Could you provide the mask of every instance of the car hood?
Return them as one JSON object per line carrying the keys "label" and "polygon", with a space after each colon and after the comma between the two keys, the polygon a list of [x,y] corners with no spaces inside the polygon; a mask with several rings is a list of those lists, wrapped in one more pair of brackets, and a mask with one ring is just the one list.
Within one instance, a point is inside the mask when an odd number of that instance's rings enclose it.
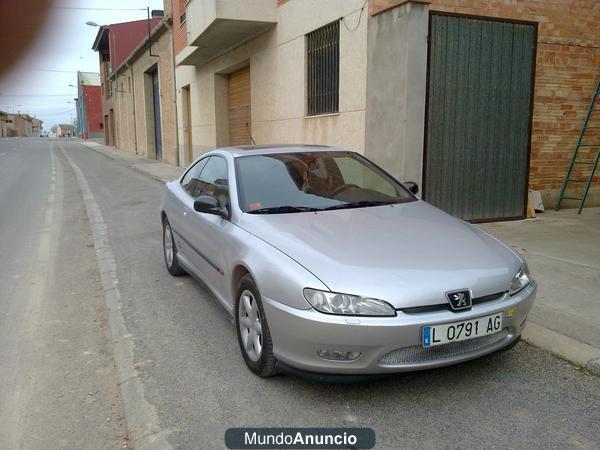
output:
{"label": "car hood", "polygon": [[282,251],[315,275],[332,291],[382,299],[399,308],[433,305],[447,302],[445,293],[452,290],[471,289],[474,298],[507,291],[514,276],[523,262],[511,249],[478,228],[453,217],[422,201],[417,201],[398,205],[303,213],[262,215],[241,214],[239,226]]}

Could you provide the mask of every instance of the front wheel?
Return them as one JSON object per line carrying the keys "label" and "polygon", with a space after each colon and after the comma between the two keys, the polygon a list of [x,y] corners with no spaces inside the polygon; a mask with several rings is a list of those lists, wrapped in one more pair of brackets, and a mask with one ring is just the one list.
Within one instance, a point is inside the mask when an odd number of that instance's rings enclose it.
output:
{"label": "front wheel", "polygon": [[276,365],[276,359],[273,354],[273,347],[269,329],[259,292],[253,279],[247,274],[241,279],[237,293],[235,308],[235,317],[238,340],[243,357],[249,369],[260,377],[269,377],[277,374]]}
{"label": "front wheel", "polygon": [[166,266],[169,273],[174,276],[180,276],[186,274],[185,270],[179,265],[177,257],[177,250],[174,239],[172,230],[169,223],[168,219],[165,217],[163,221],[163,253]]}

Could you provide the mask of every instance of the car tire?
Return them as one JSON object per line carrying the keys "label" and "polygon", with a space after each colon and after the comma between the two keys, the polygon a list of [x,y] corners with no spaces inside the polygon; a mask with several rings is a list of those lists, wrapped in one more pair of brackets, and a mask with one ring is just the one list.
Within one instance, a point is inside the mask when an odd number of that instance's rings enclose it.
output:
{"label": "car tire", "polygon": [[163,220],[163,254],[166,266],[169,273],[174,276],[181,276],[186,274],[185,270],[179,265],[177,254],[177,250],[170,224],[166,216]]}
{"label": "car tire", "polygon": [[520,335],[515,339],[511,342],[511,343],[504,347],[499,350],[500,353],[503,353],[509,351],[515,347],[520,341],[521,343],[521,335]]}
{"label": "car tire", "polygon": [[[251,276],[247,273],[240,281],[236,296],[235,309],[235,321],[239,345],[246,364],[251,371],[261,377],[269,377],[277,374],[276,359],[273,354],[273,345],[259,290]],[[258,350],[256,345],[258,340]]]}

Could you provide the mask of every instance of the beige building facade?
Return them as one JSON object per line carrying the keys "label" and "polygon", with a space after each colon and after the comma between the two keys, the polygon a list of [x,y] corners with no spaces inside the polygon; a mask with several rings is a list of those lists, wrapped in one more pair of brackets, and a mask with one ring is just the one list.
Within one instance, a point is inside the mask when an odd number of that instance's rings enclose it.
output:
{"label": "beige building facade", "polygon": [[116,126],[115,133],[116,147],[150,159],[158,159],[177,165],[176,105],[175,100],[172,43],[168,23],[164,20],[154,30],[150,38],[151,44],[146,39],[117,70],[108,78],[113,94],[112,102]]}
{"label": "beige building facade", "polygon": [[43,121],[27,114],[16,113],[16,114],[0,111],[0,137],[39,137],[42,132],[42,125]]}
{"label": "beige building facade", "polygon": [[[180,161],[184,164],[211,149],[233,144],[296,143],[344,146],[364,153],[367,58],[367,24],[364,0],[314,0],[290,1],[279,8],[274,0],[256,1],[250,5],[243,1],[216,1],[190,0],[185,9],[186,22],[174,25],[186,28],[187,45],[176,49],[176,68]],[[336,22],[341,17],[339,28],[339,93],[337,110],[321,114],[309,114],[307,99],[306,35],[326,25]],[[247,105],[236,106],[240,92],[245,93]],[[240,120],[248,124],[248,133],[239,130]],[[245,106],[250,111],[240,118],[238,114]]]}
{"label": "beige building facade", "polygon": [[[451,0],[180,0],[173,2],[179,147],[179,160],[183,166],[212,148],[230,145],[280,143],[321,144],[348,148],[366,155],[400,180],[418,182],[424,199],[455,216],[474,221],[524,218],[529,190],[540,191],[547,208],[555,205],[600,75],[599,24],[593,0],[555,2],[490,0],[477,2],[458,2]],[[600,133],[589,132],[580,159],[593,161],[600,146]],[[593,205],[600,201],[598,173],[586,204]],[[600,105],[596,104],[589,125],[600,130]],[[569,196],[580,196],[584,183],[568,187]],[[574,175],[580,180],[588,180],[591,172],[579,168]]]}
{"label": "beige building facade", "polygon": [[[165,0],[165,11],[153,11],[153,16],[149,24],[145,21],[128,22],[103,26],[99,32],[93,48],[99,52],[105,143],[146,158],[164,161],[175,165],[179,164],[177,149],[177,120],[175,94],[173,45],[170,0]],[[123,45],[128,45],[132,48],[124,52]]]}
{"label": "beige building facade", "polygon": [[74,125],[70,124],[58,124],[56,129],[56,133],[57,137],[74,137],[75,135],[75,129]]}
{"label": "beige building facade", "polygon": [[8,117],[7,113],[0,111],[0,138],[8,137],[8,132],[7,123]]}
{"label": "beige building facade", "polygon": [[12,114],[6,112],[0,111],[0,137],[12,137],[16,136],[15,124],[14,123],[14,118]]}
{"label": "beige building facade", "polygon": [[41,136],[43,132],[43,121],[39,119],[33,117],[31,121],[32,125],[32,136],[37,137]]}

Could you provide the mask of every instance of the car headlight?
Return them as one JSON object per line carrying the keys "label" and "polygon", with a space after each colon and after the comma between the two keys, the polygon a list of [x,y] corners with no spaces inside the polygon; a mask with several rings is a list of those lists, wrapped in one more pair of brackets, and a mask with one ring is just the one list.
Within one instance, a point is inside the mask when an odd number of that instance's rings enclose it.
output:
{"label": "car headlight", "polygon": [[360,297],[351,295],[305,288],[304,295],[307,301],[318,311],[323,313],[341,315],[385,316],[395,316],[396,312],[392,306],[385,301],[369,298]]}
{"label": "car headlight", "polygon": [[520,270],[517,274],[513,279],[510,286],[509,295],[515,295],[526,287],[531,283],[531,279],[528,267],[526,263],[524,262]]}

